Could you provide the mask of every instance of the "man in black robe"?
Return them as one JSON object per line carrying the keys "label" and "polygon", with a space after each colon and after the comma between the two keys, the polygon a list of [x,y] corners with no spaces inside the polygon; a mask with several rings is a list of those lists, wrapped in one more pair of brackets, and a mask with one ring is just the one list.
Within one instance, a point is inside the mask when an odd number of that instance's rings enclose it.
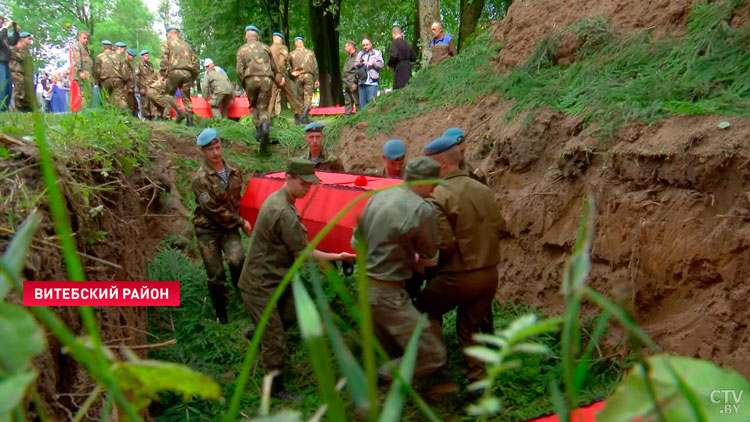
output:
{"label": "man in black robe", "polygon": [[416,54],[413,48],[403,39],[403,35],[400,27],[394,26],[391,32],[393,41],[391,47],[388,62],[388,66],[394,68],[393,89],[400,89],[407,85],[411,76],[411,71],[410,62],[416,61]]}

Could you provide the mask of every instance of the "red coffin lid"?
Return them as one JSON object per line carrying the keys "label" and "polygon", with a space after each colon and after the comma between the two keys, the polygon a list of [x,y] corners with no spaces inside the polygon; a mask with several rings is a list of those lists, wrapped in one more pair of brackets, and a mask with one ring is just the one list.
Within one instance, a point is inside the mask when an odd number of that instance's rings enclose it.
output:
{"label": "red coffin lid", "polygon": [[[400,183],[402,180],[352,174],[321,172],[316,173],[322,183],[314,185],[306,197],[296,201],[295,205],[302,218],[303,224],[307,227],[310,240],[340,211],[349,203],[366,191],[378,189]],[[268,196],[283,186],[285,173],[278,172],[253,177],[248,184],[240,204],[240,215],[254,226],[260,207]],[[318,249],[329,252],[351,251],[350,242],[353,230],[367,200],[363,200],[356,204],[337,224],[318,245]]]}

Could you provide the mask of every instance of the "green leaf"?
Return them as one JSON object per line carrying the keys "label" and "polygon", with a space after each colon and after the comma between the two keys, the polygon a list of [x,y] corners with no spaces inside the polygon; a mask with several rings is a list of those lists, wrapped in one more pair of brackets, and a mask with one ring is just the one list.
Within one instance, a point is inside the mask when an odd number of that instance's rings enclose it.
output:
{"label": "green leaf", "polygon": [[266,416],[260,417],[256,417],[252,418],[252,421],[257,422],[303,422],[302,414],[299,412],[294,410],[284,409],[274,414]]}
{"label": "green leaf", "polygon": [[[673,367],[697,398],[700,409],[711,422],[750,421],[750,408],[739,395],[750,391],[750,383],[735,371],[719,367],[708,361],[684,357],[664,355],[656,355],[645,360],[649,366],[649,378],[653,384],[657,400],[663,413],[668,421],[695,421],[694,413],[688,401],[681,391],[677,381],[671,372],[669,366]],[[642,371],[633,370],[622,380],[597,418],[611,422],[624,422],[636,419],[651,420],[655,415],[655,409],[646,384],[646,380]],[[739,407],[726,407],[735,405]]]}
{"label": "green leaf", "polygon": [[477,359],[486,363],[493,364],[497,365],[501,363],[501,359],[499,351],[495,350],[482,346],[472,346],[464,349],[464,353],[469,356]]}
{"label": "green leaf", "polygon": [[498,336],[490,334],[478,333],[471,336],[476,342],[488,344],[502,349],[508,347],[508,342],[504,339]]}
{"label": "green leaf", "polygon": [[512,351],[516,353],[539,354],[547,355],[552,353],[546,345],[533,343],[518,343],[511,348]]}
{"label": "green leaf", "polygon": [[37,376],[36,370],[27,370],[29,371],[22,372],[5,379],[0,379],[0,397],[3,397],[0,401],[0,420],[6,420],[2,417],[22,402],[28,387],[34,380]]}
{"label": "green leaf", "polygon": [[731,125],[729,121],[722,121],[718,125],[717,124],[718,128],[723,129],[729,128]]}
{"label": "green leaf", "polygon": [[401,420],[401,414],[403,409],[405,394],[404,383],[410,383],[412,378],[415,366],[420,336],[427,320],[424,314],[416,326],[407,346],[398,370],[401,378],[394,381],[390,388],[378,422],[396,422]]}
{"label": "green leaf", "polygon": [[45,349],[45,340],[44,333],[31,316],[23,307],[14,304],[0,303],[0,337],[3,343],[13,347],[0,347],[0,368],[7,373],[13,373],[24,371],[29,365],[31,360]]}
{"label": "green leaf", "polygon": [[532,324],[528,324],[520,327],[509,335],[507,335],[508,344],[514,344],[524,339],[542,334],[554,332],[558,330],[563,321],[562,317],[555,317],[551,318],[546,318]]}
{"label": "green leaf", "polygon": [[0,147],[0,158],[9,158],[9,155],[7,149],[3,147]]}
{"label": "green leaf", "polygon": [[298,323],[301,335],[304,340],[310,340],[314,338],[318,338],[323,336],[323,329],[321,319],[313,301],[303,286],[298,272],[294,275],[293,286],[293,293]]}
{"label": "green leaf", "polygon": [[[19,228],[7,248],[2,258],[7,270],[10,274],[10,276],[15,277],[19,276],[25,264],[27,253],[39,222],[39,215],[35,212],[29,216],[23,224]],[[3,300],[11,287],[11,282],[4,273],[0,272],[0,300]]]}
{"label": "green leaf", "polygon": [[192,397],[198,397],[206,399],[221,399],[221,387],[209,377],[186,366],[167,362],[151,360],[138,360],[140,361],[118,363],[114,369],[114,374],[120,386],[131,393],[136,395],[135,405],[140,409],[147,405],[151,400],[158,398],[158,393],[168,391],[182,394],[185,399]]}
{"label": "green leaf", "polygon": [[483,397],[478,404],[469,406],[467,409],[467,412],[472,415],[491,415],[496,414],[500,411],[501,407],[500,400],[496,397]]}

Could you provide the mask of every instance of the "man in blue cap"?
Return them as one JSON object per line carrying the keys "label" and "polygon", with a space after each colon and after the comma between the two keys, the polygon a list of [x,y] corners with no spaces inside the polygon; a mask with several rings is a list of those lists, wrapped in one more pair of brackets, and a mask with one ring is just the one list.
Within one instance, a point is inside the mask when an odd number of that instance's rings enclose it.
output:
{"label": "man in blue cap", "polygon": [[[280,91],[284,92],[287,100],[295,116],[295,124],[301,124],[301,113],[302,107],[294,92],[290,83],[286,83],[280,87],[276,84],[272,84],[271,95],[269,102],[269,113],[272,119],[280,114],[281,99],[280,95]],[[278,73],[288,81],[289,63],[289,53],[284,41],[284,37],[282,33],[274,31],[272,44],[270,48],[272,58],[275,62]]]}
{"label": "man in blue cap", "polygon": [[13,93],[16,110],[26,112],[32,111],[31,104],[33,98],[28,95],[26,87],[27,86],[24,62],[29,56],[28,47],[31,43],[31,34],[24,31],[19,34],[19,40],[11,49],[11,54],[9,66],[11,75],[13,81],[14,89]]}
{"label": "man in blue cap", "polygon": [[125,56],[127,66],[125,70],[128,76],[128,79],[126,79],[125,90],[126,101],[129,108],[134,117],[139,117],[139,102],[136,95],[135,76],[133,66],[135,57],[137,53],[132,49],[126,49]]}
{"label": "man in blue cap", "polygon": [[340,159],[326,152],[323,143],[323,131],[324,125],[319,122],[311,122],[305,126],[305,140],[308,146],[307,154],[303,158],[313,162],[316,170],[320,171],[339,172],[344,172],[344,166]]}
{"label": "man in blue cap", "polygon": [[[259,322],[270,299],[278,287],[282,279],[296,259],[308,245],[307,231],[295,206],[295,202],[307,196],[313,184],[320,181],[315,174],[314,163],[300,158],[291,158],[287,164],[284,185],[265,200],[260,208],[240,277],[239,288],[241,295],[255,324]],[[295,396],[284,389],[282,376],[285,366],[286,346],[285,333],[295,320],[294,302],[290,286],[282,295],[273,310],[261,340],[260,352],[263,369],[266,374],[276,371],[280,372],[273,380],[271,391],[273,397],[286,400]],[[350,262],[357,257],[348,252],[332,253],[314,249],[311,256],[318,261],[336,261],[341,260]]]}
{"label": "man in blue cap", "polygon": [[319,74],[318,65],[315,54],[312,50],[305,48],[303,36],[295,36],[294,41],[295,48],[290,54],[291,70],[291,75],[296,81],[303,105],[301,120],[303,124],[309,123],[308,114],[312,107],[312,98],[313,90],[319,87],[318,74]]}
{"label": "man in blue cap", "polygon": [[222,251],[229,267],[233,285],[237,287],[244,257],[239,229],[241,228],[247,236],[251,236],[251,225],[239,215],[239,206],[243,184],[242,172],[223,160],[221,141],[216,130],[212,128],[205,128],[197,138],[197,144],[204,158],[204,162],[195,174],[192,185],[196,200],[196,208],[192,217],[201,256],[206,270],[209,294],[219,323],[224,324],[228,322],[227,309],[228,293],[222,255]]}
{"label": "man in blue cap", "polygon": [[245,44],[241,46],[237,52],[237,62],[236,73],[243,85],[250,103],[250,110],[256,130],[256,138],[260,144],[261,152],[266,152],[270,143],[270,129],[271,123],[269,113],[269,105],[272,84],[283,86],[286,82],[284,76],[279,73],[269,47],[259,41],[259,29],[253,25],[247,25],[245,29]]}
{"label": "man in blue cap", "polygon": [[[460,169],[461,156],[456,138],[441,137],[432,141],[424,148],[425,154],[440,164],[440,177],[445,181],[437,186],[430,197],[436,211],[440,241],[439,261],[436,270],[436,275],[419,295],[416,302],[417,308],[428,315],[436,335],[442,335],[442,315],[457,307],[456,332],[462,349],[474,344],[473,334],[481,332],[492,333],[492,302],[498,286],[499,240],[508,232],[493,193],[488,187],[470,177],[466,170]],[[478,360],[467,357],[466,376],[472,381],[477,381],[484,376],[484,364]]]}
{"label": "man in blue cap", "polygon": [[457,127],[451,127],[444,132],[442,137],[455,138],[457,142],[461,156],[460,168],[467,171],[472,178],[486,185],[487,185],[487,179],[485,173],[479,168],[474,166],[465,159],[465,152],[466,148],[465,137],[463,130]]}
{"label": "man in blue cap", "polygon": [[[12,77],[10,72],[9,65],[11,55],[11,51],[10,47],[16,45],[19,39],[20,32],[17,23],[0,15],[0,112],[9,110],[12,93]],[[8,35],[10,27],[14,28],[12,35]]]}
{"label": "man in blue cap", "polygon": [[380,177],[403,179],[405,170],[405,146],[402,140],[396,139],[391,139],[384,144],[381,156],[384,162],[384,166],[378,169],[368,169],[365,174],[371,174]]}
{"label": "man in blue cap", "polygon": [[171,109],[168,101],[164,95],[164,85],[159,78],[153,65],[149,60],[149,54],[148,50],[141,50],[140,54],[141,58],[138,62],[134,71],[136,85],[140,95],[141,111],[142,116],[149,120],[154,120],[161,119],[166,120],[169,116]]}
{"label": "man in blue cap", "polygon": [[[199,72],[199,65],[193,49],[184,41],[180,39],[180,30],[175,26],[166,27],[167,35],[167,40],[162,46],[162,52],[159,67],[159,71],[162,81],[165,85],[165,95],[171,107],[175,109],[177,124],[185,118],[187,126],[193,126],[193,119],[191,91],[195,79]],[[184,113],[179,107],[174,93],[179,88],[184,108]]]}
{"label": "man in blue cap", "polygon": [[94,66],[94,82],[99,85],[103,104],[108,104],[116,108],[127,109],[127,104],[123,89],[128,78],[125,67],[127,66],[125,59],[113,51],[111,41],[105,39],[102,42],[103,51],[97,57]]}

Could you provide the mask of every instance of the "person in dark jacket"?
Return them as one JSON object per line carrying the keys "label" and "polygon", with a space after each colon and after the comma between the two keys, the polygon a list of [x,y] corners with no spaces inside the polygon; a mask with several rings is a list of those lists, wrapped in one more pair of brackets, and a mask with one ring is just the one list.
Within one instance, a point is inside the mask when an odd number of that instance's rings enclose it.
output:
{"label": "person in dark jacket", "polygon": [[[20,31],[16,23],[10,20],[6,21],[4,17],[0,16],[0,111],[5,111],[10,109],[10,102],[12,95],[11,75],[9,65],[11,54],[10,46],[15,46],[19,39]],[[11,26],[13,27],[13,35],[8,36],[8,31]]]}
{"label": "person in dark jacket", "polygon": [[401,28],[395,25],[391,32],[393,41],[391,45],[390,54],[387,65],[394,69],[393,84],[393,89],[400,89],[407,85],[411,76],[411,71],[410,62],[416,61],[416,54],[412,47],[404,40]]}
{"label": "person in dark jacket", "polygon": [[344,116],[347,117],[352,114],[354,104],[357,100],[356,94],[358,86],[358,83],[356,73],[356,58],[357,52],[356,43],[352,40],[347,40],[345,44],[345,50],[347,54],[347,58],[344,64],[342,75],[342,80],[344,88],[345,111]]}

